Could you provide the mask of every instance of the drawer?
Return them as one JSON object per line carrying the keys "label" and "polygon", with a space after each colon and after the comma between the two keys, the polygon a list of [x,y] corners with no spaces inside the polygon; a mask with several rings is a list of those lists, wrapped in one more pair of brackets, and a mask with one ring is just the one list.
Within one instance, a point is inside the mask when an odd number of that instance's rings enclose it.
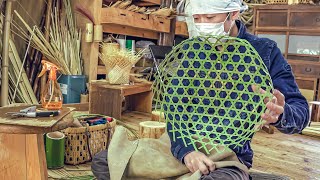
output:
{"label": "drawer", "polygon": [[292,12],[290,15],[290,25],[291,27],[307,29],[306,28],[316,29],[320,29],[320,11],[318,12]]}
{"label": "drawer", "polygon": [[258,19],[256,20],[258,28],[259,27],[287,27],[287,12],[285,11],[270,11],[260,10],[256,13],[258,13]]}
{"label": "drawer", "polygon": [[294,60],[289,62],[292,67],[293,72],[295,76],[308,77],[319,78],[320,76],[320,66],[319,64],[305,63],[305,64],[300,62],[296,63],[295,64]]}
{"label": "drawer", "polygon": [[317,80],[319,79],[315,78],[310,78],[296,77],[296,81],[300,89],[304,89],[316,91],[317,89]]}

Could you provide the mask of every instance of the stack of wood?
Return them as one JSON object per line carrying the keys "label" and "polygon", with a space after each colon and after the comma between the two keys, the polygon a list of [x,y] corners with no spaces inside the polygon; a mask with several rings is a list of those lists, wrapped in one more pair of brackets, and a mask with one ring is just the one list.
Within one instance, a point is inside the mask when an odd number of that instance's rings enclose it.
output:
{"label": "stack of wood", "polygon": [[320,122],[311,122],[310,126],[305,128],[302,132],[303,135],[312,136],[312,137],[316,137],[320,138]]}
{"label": "stack of wood", "polygon": [[140,2],[134,3],[133,4],[132,0],[119,0],[121,1],[116,1],[115,3],[111,3],[111,4],[106,6],[116,8],[122,9],[126,9],[126,10],[138,13],[144,14],[148,14],[156,16],[166,18],[170,18],[168,19],[174,18],[177,14],[176,10],[171,8],[161,8],[158,6],[154,6],[155,4],[151,4],[152,6],[148,7],[139,5],[148,5]]}

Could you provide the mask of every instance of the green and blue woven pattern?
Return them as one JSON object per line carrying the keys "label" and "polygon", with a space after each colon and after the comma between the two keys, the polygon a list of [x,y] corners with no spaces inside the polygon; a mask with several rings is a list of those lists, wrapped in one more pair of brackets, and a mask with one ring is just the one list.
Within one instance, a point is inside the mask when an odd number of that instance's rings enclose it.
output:
{"label": "green and blue woven pattern", "polygon": [[[260,117],[266,110],[265,99],[272,97],[272,82],[267,69],[260,56],[250,43],[245,40],[232,37],[222,37],[210,36],[208,37],[200,37],[185,41],[176,46],[172,51],[160,65],[153,87],[154,99],[158,111],[164,112],[165,118],[167,123],[168,131],[173,136],[173,140],[181,138],[186,146],[192,145],[197,150],[203,149],[207,153],[213,150],[221,153],[225,149],[218,145],[226,146],[232,149],[236,147],[242,147],[245,142],[251,139],[254,133],[258,131],[263,122]],[[253,92],[252,85],[265,90],[266,93]],[[214,44],[209,41],[213,39],[217,40]],[[196,148],[196,144],[201,144],[200,148]]]}

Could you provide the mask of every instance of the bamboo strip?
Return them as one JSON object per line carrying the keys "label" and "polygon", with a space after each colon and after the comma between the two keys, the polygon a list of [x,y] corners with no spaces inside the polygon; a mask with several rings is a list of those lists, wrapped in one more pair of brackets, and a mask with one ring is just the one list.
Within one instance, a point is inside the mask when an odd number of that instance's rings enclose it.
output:
{"label": "bamboo strip", "polygon": [[[28,92],[28,95],[25,96],[30,98],[30,103],[34,104],[38,104],[37,98],[36,98],[29,81],[25,71],[23,69],[21,76],[22,76],[22,80],[26,89],[26,92]],[[11,57],[11,61],[16,68],[19,69],[19,67],[22,67],[22,64],[19,56],[15,46],[12,40],[10,39],[9,38],[10,51]]]}
{"label": "bamboo strip", "polygon": [[8,45],[10,34],[10,27],[11,17],[12,5],[12,1],[7,1],[6,4],[6,8],[5,12],[6,16],[5,17],[5,21],[3,41],[3,45],[4,45],[2,53],[2,65],[1,88],[1,106],[5,106],[8,105],[9,93],[9,88],[8,90],[9,82],[9,77],[8,73],[9,65],[9,43]]}

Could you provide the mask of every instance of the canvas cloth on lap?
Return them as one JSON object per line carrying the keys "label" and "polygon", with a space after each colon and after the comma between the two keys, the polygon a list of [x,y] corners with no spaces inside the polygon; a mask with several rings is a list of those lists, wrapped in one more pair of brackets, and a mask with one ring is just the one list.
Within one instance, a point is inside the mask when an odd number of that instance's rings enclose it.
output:
{"label": "canvas cloth on lap", "polygon": [[[200,179],[201,175],[199,171],[191,174],[185,165],[180,162],[171,154],[169,137],[166,132],[160,139],[141,139],[134,141],[129,141],[127,137],[126,129],[118,125],[111,141],[108,152],[108,162],[111,180],[129,179],[127,180],[136,179],[175,179],[196,180]],[[222,153],[217,153],[213,150],[209,156],[215,163],[216,168],[231,167],[236,167],[248,174],[248,170],[246,166],[239,162],[238,158],[233,151],[225,151]]]}

